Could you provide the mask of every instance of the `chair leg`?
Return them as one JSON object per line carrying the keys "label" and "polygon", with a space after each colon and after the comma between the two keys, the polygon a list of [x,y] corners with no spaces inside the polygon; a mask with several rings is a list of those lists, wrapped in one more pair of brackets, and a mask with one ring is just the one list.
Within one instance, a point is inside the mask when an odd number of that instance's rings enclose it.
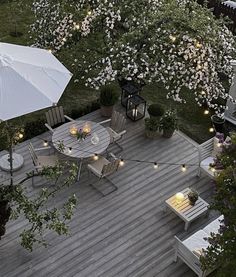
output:
{"label": "chair leg", "polygon": [[199,165],[198,170],[197,177],[199,177],[200,179],[201,175],[201,169]]}
{"label": "chair leg", "polygon": [[[101,194],[102,194],[103,197],[108,195],[112,193],[117,190],[118,190],[118,188],[111,180],[106,177],[102,177],[105,179],[111,184],[113,184],[111,185],[115,188],[113,190],[106,194],[105,194],[95,186],[96,185],[90,184],[90,186],[91,186]],[[101,180],[101,178],[99,178],[98,184],[98,186]]]}

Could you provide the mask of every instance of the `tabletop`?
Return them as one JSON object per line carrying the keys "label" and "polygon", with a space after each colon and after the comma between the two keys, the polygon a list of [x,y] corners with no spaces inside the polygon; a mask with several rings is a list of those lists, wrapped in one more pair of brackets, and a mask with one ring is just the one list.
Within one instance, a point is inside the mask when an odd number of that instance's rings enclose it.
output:
{"label": "tabletop", "polygon": [[165,201],[168,207],[185,220],[187,221],[191,221],[202,214],[203,213],[205,213],[208,209],[209,204],[205,201],[199,196],[197,201],[196,202],[193,206],[189,204],[189,201],[187,195],[190,190],[190,188],[187,188],[180,192],[184,194],[184,199],[182,202],[178,203],[176,200],[176,199],[175,195],[174,195]]}
{"label": "tabletop", "polygon": [[[62,154],[75,158],[87,158],[92,157],[95,153],[100,154],[104,152],[107,148],[110,143],[110,136],[108,132],[104,127],[97,123],[91,121],[77,120],[79,121],[74,121],[66,123],[56,128],[52,136],[52,141],[54,146],[58,151],[60,147],[60,142],[65,148]],[[79,142],[77,137],[70,135],[70,127],[75,127],[82,130],[86,123],[92,128],[90,134],[86,137],[84,141]],[[92,136],[96,133],[99,139],[98,144],[94,145],[91,141]]]}

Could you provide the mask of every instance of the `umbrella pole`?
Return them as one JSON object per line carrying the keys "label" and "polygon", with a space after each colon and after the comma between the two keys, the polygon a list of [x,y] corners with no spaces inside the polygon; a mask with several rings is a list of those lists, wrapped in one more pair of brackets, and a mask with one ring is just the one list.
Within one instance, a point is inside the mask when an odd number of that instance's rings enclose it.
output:
{"label": "umbrella pole", "polygon": [[10,127],[8,123],[8,121],[6,121],[6,125],[9,141],[9,155],[10,171],[10,185],[13,186],[13,137],[10,133],[9,129]]}
{"label": "umbrella pole", "polygon": [[13,183],[13,149],[12,140],[9,148],[9,155],[10,169],[10,184],[12,187]]}

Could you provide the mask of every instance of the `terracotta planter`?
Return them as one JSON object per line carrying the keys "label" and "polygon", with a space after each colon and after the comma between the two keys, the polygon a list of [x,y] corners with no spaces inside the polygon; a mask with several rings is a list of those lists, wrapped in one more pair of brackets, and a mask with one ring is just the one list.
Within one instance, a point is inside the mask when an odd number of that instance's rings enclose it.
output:
{"label": "terracotta planter", "polygon": [[113,109],[114,106],[101,106],[100,112],[101,110],[101,115],[105,117],[109,117],[109,119],[112,115]]}
{"label": "terracotta planter", "polygon": [[168,138],[172,137],[175,130],[170,130],[172,129],[165,130],[164,128],[163,133],[163,137]]}

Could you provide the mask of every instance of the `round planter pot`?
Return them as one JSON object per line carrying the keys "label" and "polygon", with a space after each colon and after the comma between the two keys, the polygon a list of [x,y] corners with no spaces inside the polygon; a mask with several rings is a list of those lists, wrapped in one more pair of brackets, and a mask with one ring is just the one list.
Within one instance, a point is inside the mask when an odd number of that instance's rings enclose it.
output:
{"label": "round planter pot", "polygon": [[167,138],[171,138],[172,137],[175,130],[163,130],[163,137]]}
{"label": "round planter pot", "polygon": [[198,199],[194,198],[188,197],[189,201],[189,204],[192,206],[194,206]]}
{"label": "round planter pot", "polygon": [[113,108],[115,106],[101,106],[100,112],[101,110],[101,115],[105,117],[111,117],[112,116]]}
{"label": "round planter pot", "polygon": [[223,133],[224,129],[224,127],[225,119],[221,118],[216,115],[212,115],[211,118],[211,120],[215,129],[216,132]]}

